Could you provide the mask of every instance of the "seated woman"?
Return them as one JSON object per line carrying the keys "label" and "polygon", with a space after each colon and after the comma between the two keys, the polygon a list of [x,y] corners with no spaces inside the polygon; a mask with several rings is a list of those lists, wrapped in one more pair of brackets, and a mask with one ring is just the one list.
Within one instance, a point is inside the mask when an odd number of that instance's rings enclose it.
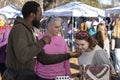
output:
{"label": "seated woman", "polygon": [[81,54],[81,56],[79,56],[78,61],[79,65],[88,64],[98,65],[107,64],[111,66],[112,68],[111,72],[113,73],[111,74],[116,74],[114,69],[113,66],[109,60],[109,59],[105,53],[105,49],[104,51],[101,47],[98,46],[96,41],[88,32],[84,31],[80,31],[75,34],[76,44],[76,48]]}

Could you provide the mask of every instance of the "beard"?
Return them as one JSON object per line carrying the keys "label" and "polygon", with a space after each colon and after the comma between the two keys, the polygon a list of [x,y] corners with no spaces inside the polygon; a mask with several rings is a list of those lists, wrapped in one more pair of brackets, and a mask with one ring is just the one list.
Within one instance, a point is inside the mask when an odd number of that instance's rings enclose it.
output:
{"label": "beard", "polygon": [[39,19],[38,21],[36,17],[32,22],[32,25],[37,28],[41,27],[40,26],[40,22]]}

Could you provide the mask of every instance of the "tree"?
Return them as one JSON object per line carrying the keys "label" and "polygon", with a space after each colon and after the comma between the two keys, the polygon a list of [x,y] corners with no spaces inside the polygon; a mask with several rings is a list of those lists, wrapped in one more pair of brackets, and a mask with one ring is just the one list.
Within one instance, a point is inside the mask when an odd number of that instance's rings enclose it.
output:
{"label": "tree", "polygon": [[62,4],[64,4],[70,2],[70,0],[43,0],[43,4],[44,2],[43,7],[44,11],[45,11],[58,6]]}
{"label": "tree", "polygon": [[52,8],[56,7],[56,0],[43,0],[43,4],[44,2],[43,7],[44,11]]}
{"label": "tree", "polygon": [[80,0],[78,1],[84,2],[84,3],[97,8],[102,8],[102,7],[99,2],[98,0]]}
{"label": "tree", "polygon": [[90,5],[94,7],[101,8],[101,6],[98,0],[44,0],[43,3],[44,3],[43,6],[44,10],[49,10],[50,9],[58,6],[64,4],[74,1],[80,1],[86,4]]}
{"label": "tree", "polygon": [[[47,10],[58,6],[64,4],[74,1],[80,1],[85,3],[86,4],[99,8],[101,8],[101,5],[100,5],[98,0],[33,0],[35,1],[39,3],[40,3],[42,9],[43,8],[45,10]],[[18,7],[18,8],[22,8],[22,7],[26,1],[30,1],[28,0],[0,0],[0,8],[1,8],[9,4],[12,4]]]}
{"label": "tree", "polygon": [[[31,1],[29,0],[0,0],[0,8],[1,8],[9,4],[13,4],[15,6],[19,8],[23,8],[22,7],[26,1]],[[37,2],[40,3],[40,4],[43,9],[43,0],[32,0]]]}

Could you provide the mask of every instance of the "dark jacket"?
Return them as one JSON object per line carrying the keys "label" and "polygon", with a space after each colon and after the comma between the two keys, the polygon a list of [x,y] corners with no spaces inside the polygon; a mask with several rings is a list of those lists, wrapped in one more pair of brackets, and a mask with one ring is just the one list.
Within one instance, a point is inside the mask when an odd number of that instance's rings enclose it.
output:
{"label": "dark jacket", "polygon": [[[53,64],[70,58],[70,55],[66,54],[68,55],[63,55],[59,57],[59,54],[57,58],[52,58],[57,55],[49,55],[45,54],[43,50],[41,49],[43,48],[45,44],[43,40],[37,41],[35,41],[32,31],[32,26],[30,29],[30,26],[25,23],[24,19],[23,19],[19,17],[17,17],[15,21],[14,25],[11,31],[9,36],[7,49],[6,52],[7,52],[6,55],[6,65],[8,69],[12,69],[16,71],[22,71],[22,70],[24,71],[29,70],[27,71],[32,71],[34,70],[34,66],[36,58],[33,58],[38,55],[40,56],[39,59],[42,62],[40,63],[47,64],[47,62],[49,62],[48,64]],[[3,77],[3,80],[9,80],[7,79],[10,78],[10,80],[15,80],[11,78],[10,77],[11,77],[11,73],[8,72],[10,71],[6,71]],[[51,59],[55,59],[57,60],[51,60],[51,62],[47,61],[46,60],[46,59],[50,57]],[[60,57],[60,60],[57,59],[59,59]],[[55,61],[58,60],[57,62]],[[7,78],[5,77],[9,77]],[[23,80],[22,78],[21,80]],[[40,55],[41,54],[43,55]],[[45,63],[44,62],[45,60]]]}

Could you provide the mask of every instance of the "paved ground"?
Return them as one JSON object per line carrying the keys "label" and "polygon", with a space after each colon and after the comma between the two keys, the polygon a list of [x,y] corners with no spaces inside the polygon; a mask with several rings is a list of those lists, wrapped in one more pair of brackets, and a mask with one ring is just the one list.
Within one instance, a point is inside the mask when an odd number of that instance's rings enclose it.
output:
{"label": "paved ground", "polygon": [[79,73],[79,68],[77,58],[71,58],[70,61],[71,68],[70,69],[72,74],[72,78],[73,77],[77,76],[77,73]]}

